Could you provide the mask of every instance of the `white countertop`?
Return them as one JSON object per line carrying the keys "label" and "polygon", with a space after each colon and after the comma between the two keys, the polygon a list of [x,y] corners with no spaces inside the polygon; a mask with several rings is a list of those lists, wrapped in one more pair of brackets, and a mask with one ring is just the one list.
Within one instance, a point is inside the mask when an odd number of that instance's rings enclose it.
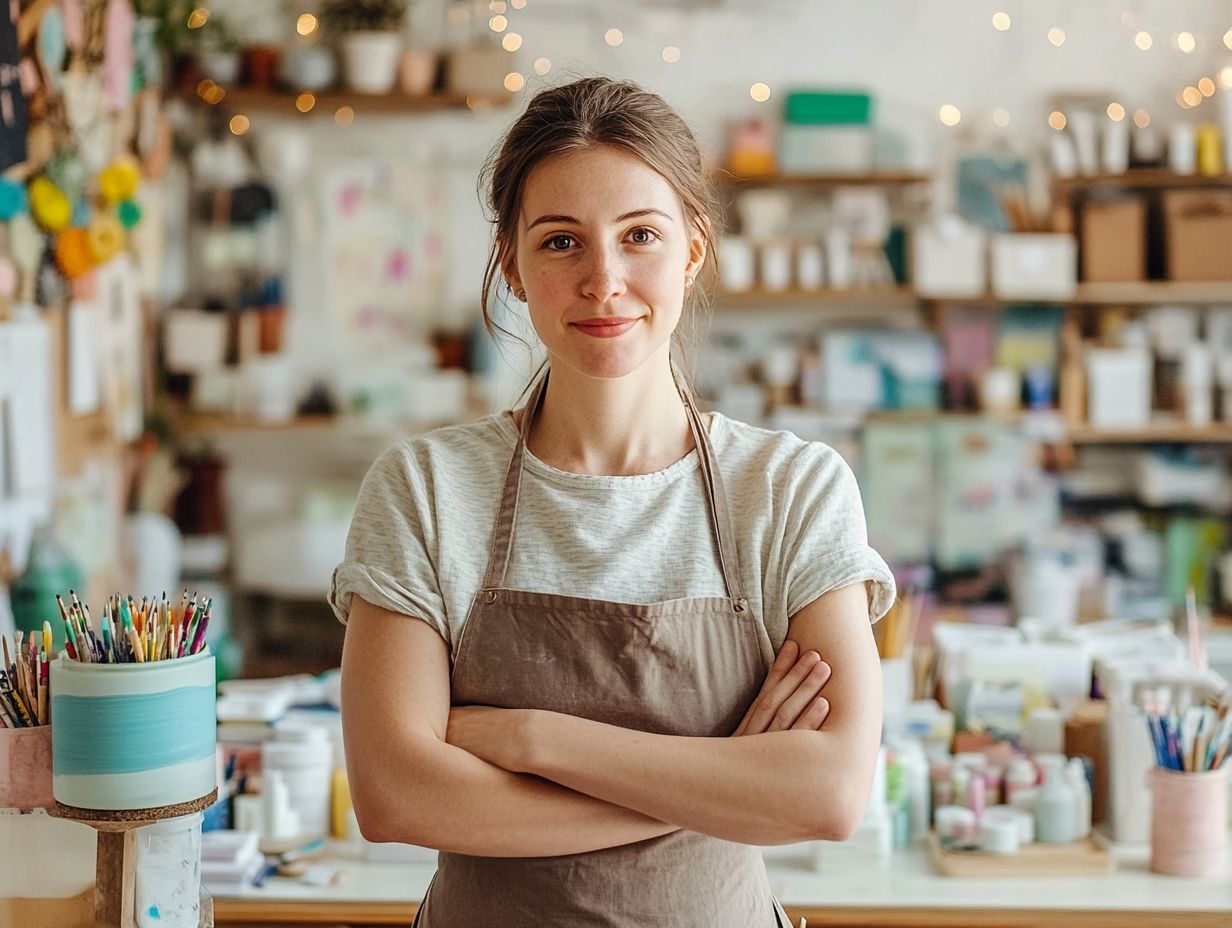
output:
{"label": "white countertop", "polygon": [[[923,847],[895,853],[880,866],[841,849],[825,848],[822,872],[814,870],[811,844],[766,849],[770,888],[786,907],[933,909],[942,908],[1217,911],[1232,911],[1232,865],[1219,876],[1201,879],[1183,879],[1150,873],[1147,848],[1116,848],[1117,871],[1102,877],[994,879],[961,879],[935,875]],[[338,843],[324,861],[338,866],[338,878],[330,887],[312,887],[289,878],[270,878],[262,888],[250,888],[237,895],[215,893],[216,898],[321,903],[376,902],[415,902],[423,897],[436,866],[429,862],[372,863],[361,860],[356,847]]]}

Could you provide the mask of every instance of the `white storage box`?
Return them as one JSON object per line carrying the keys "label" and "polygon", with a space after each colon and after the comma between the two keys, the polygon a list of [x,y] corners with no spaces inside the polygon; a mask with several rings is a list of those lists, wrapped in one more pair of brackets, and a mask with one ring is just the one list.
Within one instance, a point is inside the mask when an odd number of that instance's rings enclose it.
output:
{"label": "white storage box", "polygon": [[992,290],[997,297],[1013,299],[1066,299],[1074,296],[1077,280],[1077,246],[1074,237],[1067,234],[1009,233],[994,235],[991,242]]}
{"label": "white storage box", "polygon": [[1092,348],[1087,351],[1088,395],[1088,423],[1095,428],[1137,428],[1149,425],[1152,388],[1152,366],[1150,353],[1145,348],[1120,348],[1116,349]]}
{"label": "white storage box", "polygon": [[815,125],[788,123],[781,130],[779,160],[781,172],[788,174],[863,173],[870,171],[873,165],[874,143],[872,128],[866,125]]}
{"label": "white storage box", "polygon": [[940,222],[917,226],[913,231],[911,247],[912,255],[912,280],[916,292],[922,297],[978,297],[987,293],[987,235],[983,229],[952,217]]}

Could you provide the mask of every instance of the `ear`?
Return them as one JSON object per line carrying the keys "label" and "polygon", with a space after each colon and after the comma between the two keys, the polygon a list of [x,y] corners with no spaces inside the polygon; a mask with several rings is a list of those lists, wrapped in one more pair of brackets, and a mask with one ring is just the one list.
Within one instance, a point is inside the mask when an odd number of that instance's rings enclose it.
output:
{"label": "ear", "polygon": [[694,279],[698,276],[705,261],[707,254],[706,235],[712,226],[708,217],[701,216],[692,225],[692,234],[689,241],[689,261],[685,269],[685,276]]}
{"label": "ear", "polygon": [[501,266],[501,273],[504,280],[512,292],[517,292],[523,288],[522,281],[514,257],[511,252],[505,256]]}

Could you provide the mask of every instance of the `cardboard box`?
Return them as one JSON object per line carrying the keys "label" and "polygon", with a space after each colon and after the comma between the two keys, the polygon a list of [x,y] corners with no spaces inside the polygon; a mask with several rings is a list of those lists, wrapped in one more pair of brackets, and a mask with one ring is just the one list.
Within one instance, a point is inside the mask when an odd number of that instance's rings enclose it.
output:
{"label": "cardboard box", "polygon": [[1008,299],[1068,299],[1074,295],[1077,278],[1077,244],[1072,235],[1052,233],[1006,233],[992,236],[991,242],[992,290],[997,297]]}
{"label": "cardboard box", "polygon": [[1232,280],[1232,189],[1166,190],[1163,195],[1166,264],[1168,279],[1180,281],[1217,281]]}
{"label": "cardboard box", "polygon": [[987,236],[984,230],[971,224],[956,222],[919,224],[914,228],[911,239],[912,267],[912,279],[916,292],[925,297],[981,297],[987,291]]}
{"label": "cardboard box", "polygon": [[1146,210],[1142,200],[1136,197],[1109,201],[1088,201],[1082,209],[1080,255],[1082,279],[1086,281],[1138,281],[1146,279]]}

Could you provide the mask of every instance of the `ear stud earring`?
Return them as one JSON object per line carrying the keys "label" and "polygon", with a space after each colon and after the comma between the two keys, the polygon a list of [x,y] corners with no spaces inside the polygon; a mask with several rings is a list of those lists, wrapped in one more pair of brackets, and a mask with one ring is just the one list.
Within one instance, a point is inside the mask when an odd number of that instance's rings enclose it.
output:
{"label": "ear stud earring", "polygon": [[517,290],[514,294],[517,300],[521,302],[526,302],[526,291],[523,289]]}

